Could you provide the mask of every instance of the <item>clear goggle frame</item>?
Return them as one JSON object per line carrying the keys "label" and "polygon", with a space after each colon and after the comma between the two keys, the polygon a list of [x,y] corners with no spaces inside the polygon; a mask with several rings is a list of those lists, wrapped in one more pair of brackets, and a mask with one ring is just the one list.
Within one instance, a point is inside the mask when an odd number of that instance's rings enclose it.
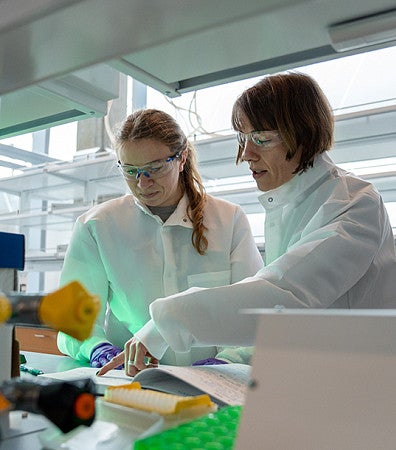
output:
{"label": "clear goggle frame", "polygon": [[182,154],[182,150],[167,158],[152,162],[143,166],[137,166],[126,164],[122,164],[119,160],[117,165],[125,179],[130,180],[138,180],[142,174],[148,178],[154,179],[162,177],[166,175],[171,171],[172,167],[172,162],[176,159],[180,158]]}
{"label": "clear goggle frame", "polygon": [[239,145],[243,148],[245,147],[248,140],[249,140],[255,145],[259,147],[265,148],[269,148],[275,144],[279,143],[280,139],[279,131],[253,131],[249,133],[244,133],[238,130],[237,134],[237,138]]}

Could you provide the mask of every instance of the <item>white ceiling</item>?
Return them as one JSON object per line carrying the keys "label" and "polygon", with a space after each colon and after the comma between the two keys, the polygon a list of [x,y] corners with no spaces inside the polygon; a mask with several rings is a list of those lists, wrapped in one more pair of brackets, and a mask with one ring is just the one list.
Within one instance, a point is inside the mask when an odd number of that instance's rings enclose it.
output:
{"label": "white ceiling", "polygon": [[239,0],[34,0],[0,0],[0,94],[36,84],[99,63],[109,64],[143,82],[173,96],[189,90],[277,70],[299,66],[306,63],[340,56],[331,45],[329,26],[395,9],[395,0]]}
{"label": "white ceiling", "polygon": [[90,117],[101,117],[105,115],[108,100],[118,97],[118,73],[122,72],[172,97],[197,89],[335,58],[362,51],[371,50],[396,44],[396,40],[340,53],[335,50],[329,33],[343,25],[342,36],[354,30],[356,24],[370,22],[363,30],[376,34],[386,32],[386,39],[395,39],[396,23],[396,6],[393,0],[272,0],[36,0],[0,0],[0,137],[8,137]]}

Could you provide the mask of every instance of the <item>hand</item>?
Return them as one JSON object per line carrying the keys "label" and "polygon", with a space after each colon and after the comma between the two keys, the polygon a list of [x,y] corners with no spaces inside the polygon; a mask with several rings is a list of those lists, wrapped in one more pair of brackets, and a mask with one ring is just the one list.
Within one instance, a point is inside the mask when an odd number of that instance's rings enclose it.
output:
{"label": "hand", "polygon": [[122,351],[101,368],[101,369],[95,374],[99,376],[104,375],[109,371],[121,365],[124,367],[123,365],[124,359],[124,351]]}
{"label": "hand", "polygon": [[225,364],[229,364],[225,361],[220,359],[214,358],[206,358],[208,359],[199,360],[193,363],[192,366],[207,365],[214,365]]}
{"label": "hand", "polygon": [[158,360],[150,354],[145,346],[134,337],[133,337],[124,345],[124,350],[116,356],[98,371],[97,375],[103,375],[123,363],[125,367],[125,373],[130,376],[134,376],[140,371],[149,368],[158,366]]}
{"label": "hand", "polygon": [[[108,343],[103,343],[96,346],[92,351],[90,357],[90,363],[91,367],[99,368],[105,365],[121,352],[121,349],[112,345]],[[121,365],[119,364],[117,368],[122,369],[122,360]]]}
{"label": "hand", "polygon": [[149,352],[145,346],[134,337],[132,337],[124,346],[124,359],[125,371],[127,375],[132,376],[136,375],[140,371],[150,367],[157,367],[159,362],[157,358],[153,357]]}

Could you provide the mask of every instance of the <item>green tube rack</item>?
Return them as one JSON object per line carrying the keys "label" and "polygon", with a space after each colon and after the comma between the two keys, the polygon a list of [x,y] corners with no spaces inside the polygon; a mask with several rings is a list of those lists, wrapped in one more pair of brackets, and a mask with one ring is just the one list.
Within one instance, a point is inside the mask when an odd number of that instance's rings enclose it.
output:
{"label": "green tube rack", "polygon": [[133,450],[218,450],[232,450],[234,446],[242,408],[241,406],[228,406],[222,408],[217,411],[164,431],[137,441],[134,443]]}

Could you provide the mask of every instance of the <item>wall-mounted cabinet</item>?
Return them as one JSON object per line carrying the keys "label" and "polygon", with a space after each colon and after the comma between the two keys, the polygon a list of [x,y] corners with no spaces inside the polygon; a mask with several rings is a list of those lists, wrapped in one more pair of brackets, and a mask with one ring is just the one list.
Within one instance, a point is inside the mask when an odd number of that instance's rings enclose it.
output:
{"label": "wall-mounted cabinet", "polygon": [[[114,154],[107,151],[98,152],[85,159],[68,162],[53,162],[34,167],[14,176],[0,179],[1,204],[0,215],[0,230],[17,231],[26,235],[27,239],[26,264],[26,270],[38,272],[57,271],[61,269],[64,255],[73,225],[77,217],[94,205],[110,198],[125,194],[126,185],[117,168]],[[18,205],[15,209],[6,207],[10,205]],[[4,198],[14,200],[6,202]],[[36,242],[33,249],[31,242]]]}
{"label": "wall-mounted cabinet", "polygon": [[[122,195],[125,191],[125,184],[117,169],[114,154],[107,152],[97,153],[94,159],[70,162],[57,162],[26,170],[21,174],[6,178],[0,179],[0,191],[9,195],[15,196],[20,199],[20,206],[18,210],[0,214],[0,224],[31,227],[56,226],[66,222],[74,221],[77,216],[94,204],[110,197]],[[46,209],[33,209],[29,206],[35,199],[46,203]]]}

